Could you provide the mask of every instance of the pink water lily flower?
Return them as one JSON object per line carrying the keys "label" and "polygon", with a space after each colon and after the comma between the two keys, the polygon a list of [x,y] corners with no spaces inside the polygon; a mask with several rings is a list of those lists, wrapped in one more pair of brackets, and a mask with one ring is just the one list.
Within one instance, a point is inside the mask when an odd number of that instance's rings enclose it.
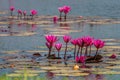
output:
{"label": "pink water lily flower", "polygon": [[30,11],[31,15],[31,19],[33,19],[33,16],[37,15],[38,12],[36,11],[38,10],[34,10],[34,9]]}
{"label": "pink water lily flower", "polygon": [[78,64],[79,62],[79,57],[77,55],[75,59]]}
{"label": "pink water lily flower", "polygon": [[27,12],[28,11],[23,11],[23,15],[25,16]]}
{"label": "pink water lily flower", "polygon": [[91,36],[92,42],[91,40],[90,45],[89,56],[91,55],[91,48],[94,42],[94,38],[92,37]]}
{"label": "pink water lily flower", "polygon": [[67,14],[70,12],[71,8],[70,6],[65,6],[67,5],[60,7],[58,9],[60,13],[60,18],[59,18],[61,21],[62,12],[64,12],[65,16],[64,15],[65,22],[66,20]]}
{"label": "pink water lily flower", "polygon": [[34,9],[30,11],[31,15],[33,15],[33,16],[37,14],[37,10],[34,10]]}
{"label": "pink water lily flower", "polygon": [[83,37],[84,42],[84,46],[87,47],[91,45],[92,41],[92,37],[88,36],[84,36],[86,37]]}
{"label": "pink water lily flower", "polygon": [[65,43],[66,43],[70,42],[71,38],[71,36],[67,35],[65,35],[64,37],[63,35],[63,39]]}
{"label": "pink water lily flower", "polygon": [[27,14],[27,11],[23,11],[24,18],[24,20]]}
{"label": "pink water lily flower", "polygon": [[98,40],[94,40],[94,46],[98,49],[104,47],[104,41],[103,41],[99,39]]}
{"label": "pink water lily flower", "polygon": [[61,43],[57,43],[56,45],[55,43],[55,49],[56,47],[57,51],[61,51],[60,50],[62,46],[62,44]]}
{"label": "pink water lily flower", "polygon": [[53,17],[53,21],[55,24],[58,20],[58,17],[56,16]]}
{"label": "pink water lily flower", "polygon": [[59,58],[59,53],[62,47],[62,44],[61,43],[57,43],[56,45],[55,43],[55,48],[56,48],[58,52],[58,56]]}
{"label": "pink water lily flower", "polygon": [[64,56],[64,59],[66,59],[66,55],[68,42],[70,42],[71,38],[72,37],[68,35],[64,35],[63,38],[63,39],[66,44]]}
{"label": "pink water lily flower", "polygon": [[63,11],[65,15],[64,18],[66,22],[67,14],[70,12],[71,8],[70,6],[63,6],[64,10],[65,11]]}
{"label": "pink water lily flower", "polygon": [[76,49],[77,43],[77,39],[73,39],[72,41],[71,39],[71,43],[75,46],[74,51],[74,58],[75,60],[76,53]]}
{"label": "pink water lily flower", "polygon": [[67,5],[63,6],[63,11],[65,14],[70,13],[68,12],[72,9],[71,8],[70,6],[65,6]]}
{"label": "pink water lily flower", "polygon": [[10,11],[14,11],[15,9],[15,7],[14,6],[10,6]]}
{"label": "pink water lily flower", "polygon": [[11,16],[13,16],[13,11],[15,10],[14,6],[10,6]]}
{"label": "pink water lily flower", "polygon": [[89,36],[85,36],[84,38],[83,36],[84,45],[86,49],[85,50],[85,56],[87,56],[88,52],[88,47],[92,45],[93,38]]}
{"label": "pink water lily flower", "polygon": [[76,57],[76,62],[79,63],[85,63],[86,57],[84,56],[77,57],[79,56]]}
{"label": "pink water lily flower", "polygon": [[57,40],[57,36],[51,35],[46,35],[45,38],[47,41],[48,42],[51,44],[55,43],[58,39]]}
{"label": "pink water lily flower", "polygon": [[80,56],[79,60],[80,60],[81,63],[85,63],[86,57],[84,56]]}
{"label": "pink water lily flower", "polygon": [[98,50],[99,48],[103,48],[105,44],[104,41],[103,41],[99,39],[93,41],[95,42],[93,43],[96,48],[97,48],[96,53],[94,57],[96,60],[97,53],[98,55]]}
{"label": "pink water lily flower", "polygon": [[22,14],[22,10],[19,9],[17,12],[19,13],[17,14]]}
{"label": "pink water lily flower", "polygon": [[114,53],[108,58],[112,58],[113,59],[117,58],[117,55]]}
{"label": "pink water lily flower", "polygon": [[71,39],[71,42],[73,45],[77,45],[77,39],[73,39],[72,41]]}
{"label": "pink water lily flower", "polygon": [[17,13],[18,11],[18,18],[21,18],[22,16],[22,10],[18,9]]}
{"label": "pink water lily flower", "polygon": [[51,46],[49,42],[46,42],[46,44],[47,48],[51,48]]}
{"label": "pink water lily flower", "polygon": [[58,9],[60,13],[59,19],[61,22],[62,17],[61,19],[62,16],[62,12],[64,11],[64,8],[63,7],[59,7]]}
{"label": "pink water lily flower", "polygon": [[[78,48],[77,55],[78,57],[80,51],[80,56],[82,56],[82,50],[84,46],[84,42],[83,38],[78,38],[77,41]],[[80,49],[81,47],[81,51]]]}
{"label": "pink water lily flower", "polygon": [[60,13],[64,11],[64,7],[59,7],[58,9]]}
{"label": "pink water lily flower", "polygon": [[51,55],[52,48],[55,42],[58,40],[56,36],[52,35],[46,35],[45,38],[47,42],[46,45],[47,46],[49,50],[48,57]]}

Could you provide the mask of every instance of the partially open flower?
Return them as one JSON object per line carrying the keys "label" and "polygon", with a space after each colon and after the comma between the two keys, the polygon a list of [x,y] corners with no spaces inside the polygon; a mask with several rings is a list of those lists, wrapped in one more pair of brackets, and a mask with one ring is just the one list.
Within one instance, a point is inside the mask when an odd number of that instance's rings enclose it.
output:
{"label": "partially open flower", "polygon": [[112,58],[113,59],[117,58],[117,55],[114,53],[108,58]]}

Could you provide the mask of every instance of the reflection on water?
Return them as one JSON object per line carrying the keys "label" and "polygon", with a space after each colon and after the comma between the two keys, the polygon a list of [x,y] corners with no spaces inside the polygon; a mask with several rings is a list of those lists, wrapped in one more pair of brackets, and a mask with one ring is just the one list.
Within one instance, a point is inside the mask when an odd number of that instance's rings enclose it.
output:
{"label": "reflection on water", "polygon": [[87,76],[86,75],[85,80],[105,80],[104,75],[100,74],[91,74]]}
{"label": "reflection on water", "polygon": [[[46,24],[42,23],[43,24],[37,24],[25,22],[23,23],[22,21],[18,22],[15,21],[15,20],[12,20],[8,21],[8,24],[0,24],[0,35],[2,39],[1,38],[1,43],[3,43],[10,46],[13,46],[8,48],[10,48],[10,50],[15,50],[16,48],[16,47],[15,44],[10,44],[9,42],[9,38],[13,41],[10,42],[12,42],[16,41],[16,39],[18,40],[17,44],[22,48],[19,49],[24,50],[34,49],[33,47],[37,46],[36,45],[36,43],[39,47],[41,45],[39,44],[44,45],[43,39],[44,41],[44,35],[49,34],[53,34],[58,36],[62,36],[68,34],[69,34],[74,38],[75,38],[88,35],[92,36],[96,38],[111,39],[119,39],[120,35],[119,36],[120,31],[119,28],[120,30],[119,24],[98,24],[100,25],[92,24],[92,25],[85,22],[78,22],[72,23],[68,21],[69,22],[59,22],[55,24],[51,24],[52,22],[50,24]],[[37,40],[37,42],[34,42],[35,45],[32,44],[34,40],[33,39]],[[24,46],[20,44],[23,42],[26,44]],[[1,46],[3,49],[3,47],[7,49],[7,46]],[[3,37],[5,36],[13,36],[15,37]],[[31,44],[31,48],[26,46],[29,44],[29,47]],[[42,42],[43,43],[38,44],[38,42]],[[28,41],[30,43],[28,43],[24,41]],[[22,37],[17,37],[17,36],[21,36]],[[28,36],[30,37],[25,37]],[[15,47],[15,48],[11,48],[14,47]]]}

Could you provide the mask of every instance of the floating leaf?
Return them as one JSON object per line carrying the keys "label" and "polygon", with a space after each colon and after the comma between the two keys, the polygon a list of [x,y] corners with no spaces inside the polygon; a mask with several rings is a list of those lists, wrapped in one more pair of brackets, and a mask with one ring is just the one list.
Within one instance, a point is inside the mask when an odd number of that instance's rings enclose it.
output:
{"label": "floating leaf", "polygon": [[60,69],[62,70],[53,70],[50,72],[57,73],[70,73],[68,74],[74,73],[78,73],[82,71],[76,70],[64,70]]}
{"label": "floating leaf", "polygon": [[31,62],[31,59],[10,59],[7,61],[16,62],[16,61],[19,62]]}
{"label": "floating leaf", "polygon": [[63,74],[54,74],[57,76],[86,76],[90,74],[88,73],[76,73],[72,74],[74,73],[66,74],[67,73]]}
{"label": "floating leaf", "polygon": [[[7,76],[12,77],[18,77],[23,76],[23,74],[19,74],[13,73],[12,74],[8,74]],[[30,77],[37,76],[39,74],[25,74]]]}
{"label": "floating leaf", "polygon": [[120,64],[120,60],[116,60],[118,61],[110,61],[104,63],[115,64]]}
{"label": "floating leaf", "polygon": [[120,69],[120,65],[116,65],[118,66],[110,66],[104,68],[111,69]]}
{"label": "floating leaf", "polygon": [[100,72],[93,72],[93,74],[120,74],[120,72],[114,71],[104,71]]}
{"label": "floating leaf", "polygon": [[[43,70],[27,70],[27,73],[32,74],[30,73],[35,73],[33,74],[38,73],[42,73],[47,71]],[[15,70],[17,71],[13,71],[16,73],[24,73],[24,70]]]}

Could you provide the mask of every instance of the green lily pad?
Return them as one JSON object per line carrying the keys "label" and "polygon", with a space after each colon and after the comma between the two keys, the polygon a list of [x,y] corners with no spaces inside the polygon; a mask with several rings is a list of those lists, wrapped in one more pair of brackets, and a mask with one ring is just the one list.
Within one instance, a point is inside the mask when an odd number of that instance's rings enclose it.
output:
{"label": "green lily pad", "polygon": [[71,73],[69,74],[67,73],[63,74],[55,74],[55,76],[86,76],[90,74],[88,73],[73,73],[75,74]]}
{"label": "green lily pad", "polygon": [[[33,74],[37,73],[35,74],[46,72],[45,70],[27,70],[27,73],[31,74],[32,72],[32,74],[35,73]],[[17,70],[13,72],[17,73],[24,73],[26,71],[22,70]]]}
{"label": "green lily pad", "polygon": [[100,72],[93,72],[93,74],[120,74],[120,72],[114,71],[104,71]]}
{"label": "green lily pad", "polygon": [[110,66],[104,68],[111,69],[120,69],[120,65],[116,65],[118,66]]}
{"label": "green lily pad", "polygon": [[[9,74],[6,76],[13,77],[19,77],[24,75],[25,74],[21,74],[11,73],[13,74]],[[33,77],[33,76],[37,76],[39,74],[26,74],[26,76]]]}
{"label": "green lily pad", "polygon": [[120,60],[115,60],[117,61],[110,61],[104,63],[115,64],[120,64]]}

